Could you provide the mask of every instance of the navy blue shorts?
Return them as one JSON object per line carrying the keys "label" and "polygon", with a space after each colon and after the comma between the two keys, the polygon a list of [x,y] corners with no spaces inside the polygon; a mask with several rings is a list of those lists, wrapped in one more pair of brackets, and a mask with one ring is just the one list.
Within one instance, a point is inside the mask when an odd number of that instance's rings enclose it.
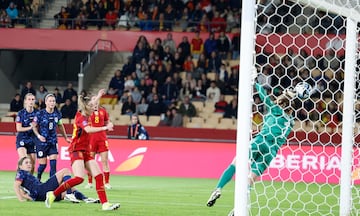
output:
{"label": "navy blue shorts", "polygon": [[36,144],[36,148],[37,158],[44,158],[50,155],[57,154],[58,154],[58,151],[57,144],[44,143],[40,142]]}
{"label": "navy blue shorts", "polygon": [[27,154],[36,153],[35,143],[33,141],[27,140],[28,141],[24,140],[21,140],[17,138],[16,141],[16,149],[23,147],[26,148],[27,152]]}
{"label": "navy blue shorts", "polygon": [[[45,182],[40,185],[39,186],[37,190],[38,192],[38,194],[35,200],[38,201],[45,201],[46,199],[46,193],[49,191],[54,191],[59,185],[59,184],[57,180],[56,175],[54,175],[51,177]],[[61,200],[61,195],[57,197],[56,198],[57,201]]]}

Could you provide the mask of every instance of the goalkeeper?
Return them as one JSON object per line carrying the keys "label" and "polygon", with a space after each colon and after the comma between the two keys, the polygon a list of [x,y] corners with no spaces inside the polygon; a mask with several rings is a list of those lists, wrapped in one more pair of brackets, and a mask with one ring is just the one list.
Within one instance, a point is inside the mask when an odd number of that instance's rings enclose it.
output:
{"label": "goalkeeper", "polygon": [[[250,164],[249,187],[256,181],[257,177],[261,176],[270,164],[270,163],[276,155],[279,149],[285,142],[294,124],[292,114],[294,110],[293,106],[294,106],[293,100],[296,94],[293,90],[285,89],[284,92],[273,101],[269,95],[267,95],[266,91],[259,83],[255,83],[255,87],[259,94],[260,98],[264,103],[266,107],[267,113],[264,118],[262,129],[254,138],[251,142],[250,153]],[[216,201],[221,195],[221,190],[232,178],[235,172],[235,157],[232,162],[223,173],[219,180],[215,190],[212,193],[206,205],[210,207],[214,205]]]}

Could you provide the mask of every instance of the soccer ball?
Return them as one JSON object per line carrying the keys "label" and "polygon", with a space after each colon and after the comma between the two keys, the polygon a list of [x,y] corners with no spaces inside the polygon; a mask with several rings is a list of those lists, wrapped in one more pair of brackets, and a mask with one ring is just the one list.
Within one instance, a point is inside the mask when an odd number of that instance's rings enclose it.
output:
{"label": "soccer ball", "polygon": [[306,99],[310,97],[312,89],[311,85],[305,82],[301,82],[297,84],[294,89],[296,93],[296,96],[301,99]]}

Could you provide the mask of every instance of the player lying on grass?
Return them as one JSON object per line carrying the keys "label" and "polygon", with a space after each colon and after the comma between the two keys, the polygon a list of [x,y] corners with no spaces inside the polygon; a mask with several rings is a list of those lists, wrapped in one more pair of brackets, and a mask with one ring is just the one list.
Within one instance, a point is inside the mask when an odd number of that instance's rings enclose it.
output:
{"label": "player lying on grass", "polygon": [[[266,90],[259,84],[255,82],[255,86],[259,94],[260,98],[264,103],[266,107],[267,113],[264,117],[264,120],[261,131],[252,139],[251,143],[249,156],[250,158],[250,175],[248,181],[250,186],[255,182],[257,178],[263,174],[270,164],[271,161],[275,158],[278,151],[282,145],[286,142],[287,138],[293,127],[294,123],[292,115],[295,108],[294,107],[293,99],[295,98],[295,92],[289,89],[285,89],[284,92],[273,101],[269,95],[267,95]],[[212,193],[206,205],[210,207],[214,205],[216,201],[221,195],[221,190],[232,178],[235,172],[235,157],[232,162],[223,173],[219,180],[215,190]],[[233,215],[233,211],[232,212],[228,215]]]}
{"label": "player lying on grass", "polygon": [[46,194],[45,207],[50,208],[56,197],[60,195],[63,192],[75,186],[80,184],[84,181],[85,169],[95,178],[96,184],[95,188],[102,206],[102,210],[106,211],[111,210],[115,210],[120,207],[120,203],[112,203],[108,202],[103,180],[104,178],[98,164],[91,154],[89,146],[89,134],[102,131],[113,130],[113,125],[110,121],[106,126],[96,127],[89,124],[89,118],[94,111],[95,105],[100,100],[101,96],[105,94],[105,90],[101,88],[96,97],[84,97],[80,95],[78,102],[78,106],[79,110],[76,114],[73,126],[72,141],[68,149],[70,156],[72,169],[74,176],[63,183],[53,191],[50,191]]}
{"label": "player lying on grass", "polygon": [[[71,178],[71,172],[66,168],[62,169],[42,184],[31,172],[33,165],[29,157],[22,157],[18,162],[18,167],[15,179],[14,186],[14,190],[19,201],[45,201],[47,192],[55,189],[64,181]],[[80,192],[75,189],[76,188],[72,188],[56,197],[56,201],[65,200],[70,201],[78,204],[81,200],[87,203],[99,203],[98,199],[89,198],[84,195]]]}

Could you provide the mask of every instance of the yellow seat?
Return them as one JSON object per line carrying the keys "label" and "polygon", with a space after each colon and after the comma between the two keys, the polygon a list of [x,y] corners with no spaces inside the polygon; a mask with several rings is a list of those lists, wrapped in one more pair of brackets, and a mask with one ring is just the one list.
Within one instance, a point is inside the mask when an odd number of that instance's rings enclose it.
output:
{"label": "yellow seat", "polygon": [[158,125],[160,122],[160,116],[149,116],[149,119],[148,117],[147,121],[141,123],[145,126],[149,126],[153,127],[158,126]]}
{"label": "yellow seat", "polygon": [[15,122],[14,117],[4,116],[5,117],[1,117],[1,122],[14,122],[14,120]]}
{"label": "yellow seat", "polygon": [[114,124],[117,125],[129,125],[130,123],[130,116],[128,115],[120,115],[118,120],[115,120]]}

